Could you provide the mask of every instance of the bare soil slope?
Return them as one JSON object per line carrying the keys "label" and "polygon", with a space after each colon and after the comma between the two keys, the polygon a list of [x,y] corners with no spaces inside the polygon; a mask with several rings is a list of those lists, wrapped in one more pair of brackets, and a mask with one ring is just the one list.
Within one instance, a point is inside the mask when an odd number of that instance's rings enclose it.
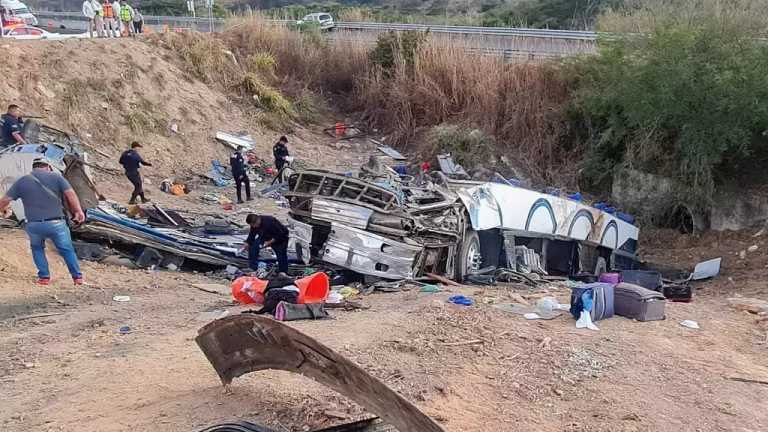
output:
{"label": "bare soil slope", "polygon": [[212,159],[219,159],[226,163],[230,149],[212,139],[217,129],[232,133],[243,131],[250,133],[256,140],[258,150],[264,159],[271,160],[271,146],[281,134],[290,134],[291,150],[304,160],[333,160],[333,156],[318,151],[316,144],[325,140],[297,125],[290,131],[274,131],[266,129],[255,120],[254,114],[231,102],[221,90],[205,85],[180,68],[170,52],[146,42],[127,39],[104,40],[26,41],[2,41],[6,59],[0,63],[0,102],[3,106],[13,103],[21,105],[27,114],[46,116],[40,121],[79,136],[84,143],[97,148],[113,158],[107,159],[91,150],[92,159],[107,167],[118,168],[116,158],[134,139],[144,144],[143,156],[157,164],[151,171],[167,177],[208,171]]}

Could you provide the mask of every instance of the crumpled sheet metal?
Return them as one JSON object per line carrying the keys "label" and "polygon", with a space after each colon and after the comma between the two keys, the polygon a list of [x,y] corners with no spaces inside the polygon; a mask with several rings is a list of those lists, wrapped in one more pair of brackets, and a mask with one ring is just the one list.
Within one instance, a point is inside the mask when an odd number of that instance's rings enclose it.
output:
{"label": "crumpled sheet metal", "polygon": [[406,244],[366,231],[333,222],[330,234],[325,244],[322,260],[332,264],[338,265],[363,274],[381,277],[387,279],[407,279],[413,276],[413,261],[423,248]]}
{"label": "crumpled sheet metal", "polygon": [[[289,245],[289,250],[296,250],[297,258],[307,265],[309,265],[311,257],[311,246],[313,231],[312,225],[304,223],[290,217],[287,223],[290,232]],[[292,241],[294,245],[290,245]]]}
{"label": "crumpled sheet metal", "polygon": [[318,197],[313,199],[311,214],[312,218],[326,221],[343,223],[357,228],[364,229],[368,226],[369,219],[373,213],[373,210],[357,205],[340,202],[323,199]]}
{"label": "crumpled sheet metal", "polygon": [[396,392],[349,360],[304,334],[286,325],[268,318],[246,314],[222,318],[210,323],[199,330],[196,342],[216,371],[223,384],[227,385],[235,378],[250,372],[270,369],[281,370],[301,374],[327,386],[379,416],[402,432],[438,432],[443,430],[437,423]]}

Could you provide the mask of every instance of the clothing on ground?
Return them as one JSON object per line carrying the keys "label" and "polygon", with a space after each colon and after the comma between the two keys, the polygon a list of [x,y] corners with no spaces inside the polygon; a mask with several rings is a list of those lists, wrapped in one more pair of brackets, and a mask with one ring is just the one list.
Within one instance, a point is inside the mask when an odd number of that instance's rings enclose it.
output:
{"label": "clothing on ground", "polygon": [[132,149],[124,151],[120,158],[119,162],[124,168],[126,173],[137,173],[141,165],[148,166],[152,166],[151,164],[143,160],[139,153]]}
{"label": "clothing on ground", "polygon": [[[27,221],[42,221],[57,218],[64,218],[63,205],[63,193],[72,188],[68,181],[59,173],[39,170],[35,170],[30,174],[19,178],[5,194],[12,199],[21,199]],[[56,197],[52,196],[42,185],[48,188]]]}
{"label": "clothing on ground", "polygon": [[246,242],[249,244],[253,244],[257,235],[259,239],[259,242],[263,243],[274,239],[274,244],[281,243],[287,243],[289,236],[289,230],[278,220],[274,217],[270,216],[260,216],[261,222],[259,227],[255,229],[251,228]]}
{"label": "clothing on ground", "polygon": [[30,240],[30,245],[34,262],[37,269],[39,278],[50,278],[50,273],[48,263],[45,252],[45,241],[49,239],[53,242],[59,254],[64,259],[69,271],[73,278],[78,278],[82,276],[74,247],[72,243],[70,231],[66,223],[62,219],[57,221],[37,222],[30,222],[25,226],[25,230]]}
{"label": "clothing on ground", "polygon": [[4,146],[8,146],[16,144],[16,140],[13,135],[15,133],[22,133],[23,129],[23,119],[19,117],[15,117],[9,114],[5,114],[1,116],[2,120],[2,143]]}

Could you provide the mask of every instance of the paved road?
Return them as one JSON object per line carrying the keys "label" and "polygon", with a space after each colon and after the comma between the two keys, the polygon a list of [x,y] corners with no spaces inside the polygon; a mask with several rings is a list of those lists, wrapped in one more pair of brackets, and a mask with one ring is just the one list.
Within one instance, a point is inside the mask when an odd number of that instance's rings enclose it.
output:
{"label": "paved road", "polygon": [[[402,31],[409,30],[424,31],[428,30],[434,38],[444,41],[448,44],[481,54],[494,55],[502,55],[508,59],[546,59],[596,52],[596,34],[592,32],[562,31],[556,30],[507,29],[493,28],[413,25],[370,23],[339,23],[339,28],[327,34],[330,39],[373,44],[380,34],[389,30]],[[195,19],[187,17],[165,17],[145,16],[145,25],[155,31],[179,29],[190,29],[200,31],[221,31],[224,27],[224,20],[220,19],[208,20],[203,18]],[[48,13],[42,12],[37,14],[41,26],[54,30],[62,26],[67,29],[86,30],[88,24],[79,13]]]}

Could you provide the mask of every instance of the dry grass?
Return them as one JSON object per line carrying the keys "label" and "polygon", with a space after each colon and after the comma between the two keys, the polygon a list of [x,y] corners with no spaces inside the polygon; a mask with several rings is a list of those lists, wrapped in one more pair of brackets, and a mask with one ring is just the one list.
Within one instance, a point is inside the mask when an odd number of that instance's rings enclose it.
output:
{"label": "dry grass", "polygon": [[709,24],[713,21],[722,27],[731,27],[741,29],[763,37],[768,36],[768,1],[764,0],[626,0],[623,7],[605,12],[598,20],[598,30],[609,32],[642,33],[650,33],[658,28],[671,25],[678,27],[696,28],[704,24]]}
{"label": "dry grass", "polygon": [[543,64],[510,64],[497,57],[485,57],[469,54],[459,46],[429,42],[417,54],[412,69],[399,60],[394,75],[386,80],[381,73],[372,73],[359,84],[357,97],[358,102],[373,123],[393,133],[392,141],[401,146],[413,146],[420,128],[450,122],[457,123],[469,128],[479,128],[493,135],[497,143],[495,156],[500,160],[503,155],[514,165],[522,167],[534,180],[569,185],[575,180],[575,168],[563,168],[569,164],[571,154],[559,144],[565,131],[564,110],[570,94],[569,89],[555,65]]}
{"label": "dry grass", "polygon": [[269,22],[256,14],[231,20],[226,31],[216,38],[205,35],[169,35],[158,42],[171,48],[182,57],[195,77],[209,83],[219,82],[242,99],[274,115],[263,122],[284,128],[286,121],[300,119],[305,121],[316,117],[317,110],[307,90],[325,97],[332,96],[342,109],[361,113],[370,124],[390,134],[390,142],[412,153],[430,153],[441,149],[431,149],[426,143],[414,142],[424,130],[442,124],[455,124],[463,128],[483,130],[496,143],[493,160],[507,160],[511,165],[523,168],[532,180],[571,186],[576,178],[570,153],[561,146],[565,122],[564,107],[569,97],[569,88],[556,66],[547,64],[508,64],[500,58],[470,54],[456,42],[442,38],[428,38],[411,62],[395,56],[395,66],[385,73],[369,60],[370,40],[329,40],[316,33],[299,33]]}

